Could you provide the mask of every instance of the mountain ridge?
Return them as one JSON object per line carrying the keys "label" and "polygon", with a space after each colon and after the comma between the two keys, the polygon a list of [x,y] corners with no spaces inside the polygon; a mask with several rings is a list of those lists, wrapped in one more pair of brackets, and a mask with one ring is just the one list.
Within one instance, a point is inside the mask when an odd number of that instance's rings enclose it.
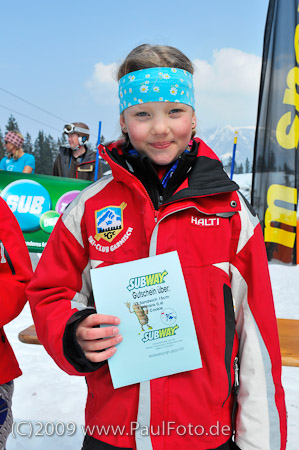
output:
{"label": "mountain ridge", "polygon": [[236,153],[235,162],[238,166],[242,163],[244,170],[247,157],[249,162],[251,172],[254,150],[255,126],[241,126],[237,127],[230,125],[225,126],[211,127],[206,129],[202,129],[198,135],[217,155],[221,160],[224,166],[228,164],[233,154],[233,148],[234,144],[235,132],[238,132],[237,139]]}

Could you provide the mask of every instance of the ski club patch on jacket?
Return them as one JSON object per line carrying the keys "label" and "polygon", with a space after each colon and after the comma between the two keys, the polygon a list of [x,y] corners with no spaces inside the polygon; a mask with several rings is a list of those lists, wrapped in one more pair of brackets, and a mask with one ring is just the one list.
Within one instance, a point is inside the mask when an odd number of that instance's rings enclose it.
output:
{"label": "ski club patch on jacket", "polygon": [[124,223],[123,212],[127,205],[124,201],[118,206],[112,205],[105,207],[100,210],[95,211],[95,227],[96,233],[93,237],[91,234],[88,238],[90,244],[100,252],[107,253],[114,251],[124,244],[131,235],[133,228],[128,226],[125,233],[121,238],[117,238],[124,228]]}

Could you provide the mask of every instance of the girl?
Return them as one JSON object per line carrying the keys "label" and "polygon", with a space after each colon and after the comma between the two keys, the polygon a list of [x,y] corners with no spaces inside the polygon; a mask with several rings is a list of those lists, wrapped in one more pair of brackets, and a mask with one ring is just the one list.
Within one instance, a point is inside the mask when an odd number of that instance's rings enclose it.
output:
{"label": "girl", "polygon": [[34,173],[35,167],[35,159],[32,154],[24,153],[22,146],[24,142],[24,139],[21,133],[12,131],[9,131],[5,136],[5,145],[7,156],[1,159],[0,164],[0,170],[28,173]]}
{"label": "girl", "polygon": [[[57,225],[44,252],[28,292],[39,338],[59,366],[69,374],[86,375],[88,390],[86,413],[86,435],[82,449],[192,450],[197,449],[284,449],[286,444],[286,415],[283,389],[281,385],[281,364],[278,336],[263,238],[258,220],[250,205],[237,192],[238,186],[228,178],[215,154],[201,139],[194,138],[196,123],[192,77],[193,71],[192,62],[183,54],[173,47],[141,45],[129,54],[119,69],[120,123],[124,138],[105,147],[99,146],[101,156],[109,162],[113,174],[97,182],[82,192],[68,208]],[[121,343],[117,317],[104,315],[94,309],[89,272],[90,268],[101,267],[173,251],[178,252],[187,288],[203,363],[203,368],[113,390],[107,362]],[[97,222],[102,212],[109,207],[124,205],[120,232],[108,232]],[[238,370],[238,357],[240,362],[240,386],[237,400]],[[49,266],[54,268],[49,275]]]}

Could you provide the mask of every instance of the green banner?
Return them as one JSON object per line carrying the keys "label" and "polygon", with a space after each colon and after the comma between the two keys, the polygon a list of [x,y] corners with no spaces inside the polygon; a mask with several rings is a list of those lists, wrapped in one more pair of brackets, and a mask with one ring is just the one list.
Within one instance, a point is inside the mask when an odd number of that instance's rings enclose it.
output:
{"label": "green banner", "polygon": [[46,245],[48,239],[59,217],[67,206],[83,189],[92,183],[89,181],[43,175],[31,175],[13,172],[0,171],[0,195],[5,200],[17,219],[22,231],[29,251],[32,252],[41,253]]}

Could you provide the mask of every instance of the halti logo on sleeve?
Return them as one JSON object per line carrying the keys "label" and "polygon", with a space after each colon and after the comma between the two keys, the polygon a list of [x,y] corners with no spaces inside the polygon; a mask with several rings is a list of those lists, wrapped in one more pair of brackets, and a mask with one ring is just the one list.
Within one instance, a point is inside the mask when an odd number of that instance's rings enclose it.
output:
{"label": "halti logo on sleeve", "polygon": [[219,218],[218,217],[204,218],[200,218],[195,216],[191,216],[191,224],[196,226],[203,227],[212,227],[219,226],[220,222]]}

